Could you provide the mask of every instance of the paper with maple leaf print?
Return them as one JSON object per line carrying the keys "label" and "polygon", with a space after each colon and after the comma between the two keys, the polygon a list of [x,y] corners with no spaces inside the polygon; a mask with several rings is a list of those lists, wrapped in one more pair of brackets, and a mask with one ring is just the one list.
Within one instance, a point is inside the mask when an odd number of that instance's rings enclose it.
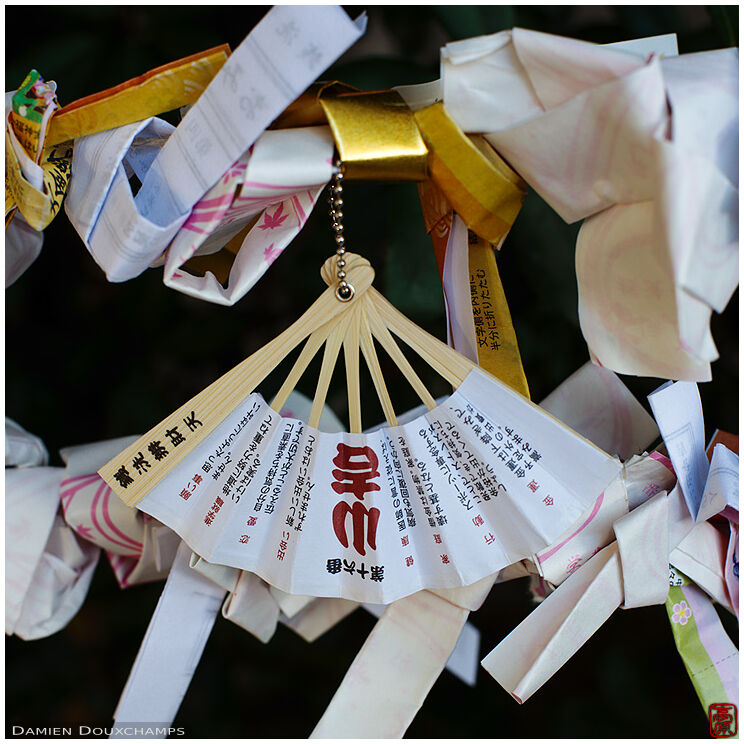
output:
{"label": "paper with maple leaf print", "polygon": [[[248,152],[236,162],[196,205],[167,250],[163,282],[168,286],[195,297],[220,304],[231,305],[243,297],[302,229],[323,188],[332,176],[333,139],[328,126],[266,131]],[[227,279],[222,281],[208,268],[202,273],[182,266],[193,256],[208,256],[222,251],[231,240],[234,255]]]}
{"label": "paper with maple leaf print", "polygon": [[[250,148],[275,118],[365,32],[366,16],[352,22],[340,6],[274,6],[231,55],[194,104],[137,175],[142,185],[134,195],[119,154],[111,158],[98,149],[108,136],[125,127],[76,139],[72,176],[85,184],[85,162],[94,162],[94,171],[102,170],[109,174],[105,192],[89,190],[86,199],[96,203],[97,217],[88,237],[89,250],[96,257],[106,255],[106,270],[109,281],[124,281],[134,278],[159,259],[197,205],[233,164]],[[67,207],[68,214],[85,211],[85,204],[79,201]]]}

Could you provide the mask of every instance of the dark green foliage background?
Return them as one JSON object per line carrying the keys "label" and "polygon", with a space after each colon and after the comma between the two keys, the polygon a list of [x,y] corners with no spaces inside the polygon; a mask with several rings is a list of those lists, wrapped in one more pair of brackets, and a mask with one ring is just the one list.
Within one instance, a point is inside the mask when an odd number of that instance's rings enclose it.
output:
{"label": "dark green foliage background", "polygon": [[[289,325],[323,289],[317,271],[332,249],[327,220],[321,209],[253,290],[232,309],[207,304],[164,288],[159,269],[124,284],[108,284],[63,214],[47,229],[41,258],[6,293],[6,413],[45,441],[56,465],[63,446],[142,432]],[[411,738],[706,737],[707,722],[674,647],[663,607],[617,612],[569,663],[524,706],[518,706],[482,669],[475,690],[443,673],[407,733]],[[677,31],[681,53],[738,45],[737,6],[370,6],[368,36],[326,75],[368,90],[438,78],[438,47],[445,42],[519,26],[602,43]],[[6,7],[6,90],[13,90],[32,66],[57,83],[61,104],[119,83],[153,67],[226,41],[234,48],[268,9],[264,6],[34,6],[33,34],[19,33],[29,23],[29,7]],[[266,646],[234,625],[219,618],[176,722],[192,737],[308,737],[374,622],[360,609],[311,646],[282,626]],[[107,562],[102,559],[83,608],[66,629],[47,639],[26,643],[12,637],[6,641],[6,726],[108,725],[161,589],[161,583],[119,591]],[[578,225],[567,226],[532,192],[498,259],[534,400],[540,400],[589,357],[579,329],[573,255]],[[415,185],[354,183],[346,190],[346,231],[351,249],[370,258],[378,273],[377,284],[393,303],[432,333],[443,337],[443,304],[430,244],[423,230]],[[713,365],[713,383],[700,384],[708,435],[717,427],[738,433],[738,292],[723,315],[713,317],[713,332],[722,357]],[[482,633],[483,656],[531,610],[526,584],[518,581],[496,587],[472,620]],[[387,378],[401,411],[416,402],[390,369]],[[623,378],[642,401],[660,380]],[[368,425],[383,418],[371,394],[367,397]],[[329,399],[338,412],[345,411],[343,389]],[[315,385],[311,375],[299,387],[311,396]],[[269,395],[279,379],[276,374],[261,389]],[[348,7],[353,17],[363,8]]]}

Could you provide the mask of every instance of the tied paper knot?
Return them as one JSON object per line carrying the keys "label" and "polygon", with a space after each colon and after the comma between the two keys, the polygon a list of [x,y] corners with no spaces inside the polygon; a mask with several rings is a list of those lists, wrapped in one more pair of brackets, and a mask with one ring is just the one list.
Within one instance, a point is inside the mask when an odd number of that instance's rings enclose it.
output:
{"label": "tied paper knot", "polygon": [[664,538],[669,532],[669,511],[668,498],[666,492],[662,492],[615,522],[614,527],[617,548],[621,569],[624,601],[622,605],[623,609],[664,603],[669,589],[669,542]]}
{"label": "tied paper knot", "polygon": [[664,603],[669,590],[669,553],[694,527],[679,489],[675,487],[671,493],[661,492],[614,523],[615,541],[597,552],[589,561],[576,570],[494,649],[481,661],[484,668],[520,703],[524,702],[557,672],[613,613],[619,607],[627,608]]}

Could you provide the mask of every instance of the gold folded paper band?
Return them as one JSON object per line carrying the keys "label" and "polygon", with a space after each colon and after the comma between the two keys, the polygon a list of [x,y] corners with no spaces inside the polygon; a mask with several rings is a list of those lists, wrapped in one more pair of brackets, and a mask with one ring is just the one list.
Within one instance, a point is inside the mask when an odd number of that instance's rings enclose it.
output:
{"label": "gold folded paper band", "polygon": [[319,101],[330,125],[347,177],[351,179],[369,180],[418,181],[425,179],[427,174],[427,149],[421,137],[412,112],[397,92],[388,90],[374,92],[346,93],[335,95],[321,94]]}
{"label": "gold folded paper band", "polygon": [[230,53],[229,46],[225,44],[180,59],[154,69],[114,87],[74,101],[56,112],[50,123],[46,141],[51,145],[135,122],[194,103],[224,64]]}
{"label": "gold folded paper band", "polygon": [[466,135],[448,115],[442,103],[437,103],[415,112],[414,116],[429,151],[429,169],[431,178],[446,195],[453,207],[470,229],[499,249],[521,208],[526,192],[526,184],[490,146],[482,137]]}

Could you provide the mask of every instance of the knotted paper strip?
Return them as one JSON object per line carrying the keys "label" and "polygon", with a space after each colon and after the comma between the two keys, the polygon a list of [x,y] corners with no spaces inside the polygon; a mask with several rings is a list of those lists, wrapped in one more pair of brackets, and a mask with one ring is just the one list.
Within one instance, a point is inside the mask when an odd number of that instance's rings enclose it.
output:
{"label": "knotted paper strip", "polygon": [[520,703],[524,702],[552,676],[620,606],[628,607],[664,603],[668,590],[668,553],[693,526],[679,490],[675,487],[671,494],[660,493],[615,523],[617,541],[602,549],[584,565],[573,573],[550,595],[481,662],[485,669]]}
{"label": "knotted paper strip", "polygon": [[6,468],[5,479],[6,505],[5,517],[6,563],[6,633],[18,635],[26,641],[46,637],[64,627],[77,612],[85,599],[99,555],[99,549],[85,542],[79,541],[58,514],[60,483],[64,475],[64,469],[47,467]]}
{"label": "knotted paper strip", "polygon": [[124,281],[135,277],[160,256],[201,198],[246,151],[279,113],[363,33],[365,17],[353,24],[339,6],[274,6],[229,58],[151,162],[135,198],[126,180],[117,176],[101,209],[100,216],[90,236],[91,252],[107,251],[111,257],[107,273],[111,281]]}
{"label": "knotted paper strip", "polygon": [[443,99],[451,116],[465,132],[487,132],[486,138],[567,222],[587,218],[578,235],[577,254],[581,327],[594,359],[619,372],[677,379],[707,380],[710,376],[709,364],[717,355],[708,326],[711,308],[721,312],[737,285],[737,181],[731,165],[736,161],[737,81],[737,50],[723,50],[661,60],[522,29],[448,44],[442,52]]}
{"label": "knotted paper strip", "polygon": [[112,456],[133,441],[134,437],[124,438],[65,448],[59,453],[67,466],[60,487],[60,496],[65,519],[78,535],[105,550],[121,588],[140,583],[162,579],[167,576],[180,541],[172,531],[155,520],[122,503],[95,471]]}

